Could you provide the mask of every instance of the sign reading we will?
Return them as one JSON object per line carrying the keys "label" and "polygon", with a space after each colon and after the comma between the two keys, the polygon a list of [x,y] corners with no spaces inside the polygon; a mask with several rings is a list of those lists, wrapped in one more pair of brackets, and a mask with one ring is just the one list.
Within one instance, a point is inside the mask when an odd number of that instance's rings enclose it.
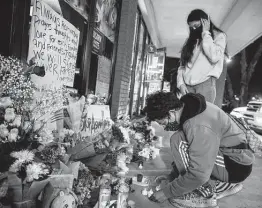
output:
{"label": "sign reading we will", "polygon": [[40,87],[45,86],[58,86],[65,85],[73,87],[74,76],[77,56],[80,32],[71,24],[58,14],[50,7],[41,0],[35,0],[34,4],[30,31],[29,46],[28,61],[34,58],[37,65],[46,67],[45,68],[46,73],[45,77],[38,77],[36,76],[32,77],[33,81]]}

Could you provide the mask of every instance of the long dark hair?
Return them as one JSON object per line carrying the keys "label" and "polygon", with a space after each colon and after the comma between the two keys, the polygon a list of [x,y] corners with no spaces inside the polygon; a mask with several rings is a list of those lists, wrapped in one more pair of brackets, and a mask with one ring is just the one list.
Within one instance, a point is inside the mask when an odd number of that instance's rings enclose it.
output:
{"label": "long dark hair", "polygon": [[[190,62],[193,55],[193,51],[197,42],[197,40],[193,38],[192,39],[191,32],[188,38],[184,44],[181,51],[181,55],[180,64],[183,66],[185,66]],[[187,19],[187,23],[194,21],[198,21],[202,19],[208,19],[208,15],[202,10],[198,9],[191,11]],[[210,32],[212,38],[214,39],[214,31],[221,32],[219,33],[224,33],[222,30],[215,26],[211,20],[210,21],[210,28],[209,32]],[[225,54],[227,56],[228,56],[227,47],[226,45]],[[200,36],[200,42],[202,41],[202,37]]]}

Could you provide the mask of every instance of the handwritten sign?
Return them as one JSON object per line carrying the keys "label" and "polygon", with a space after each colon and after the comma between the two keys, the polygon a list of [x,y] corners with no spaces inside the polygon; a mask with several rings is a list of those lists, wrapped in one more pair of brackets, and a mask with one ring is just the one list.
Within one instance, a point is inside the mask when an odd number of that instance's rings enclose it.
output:
{"label": "handwritten sign", "polygon": [[90,105],[85,108],[82,116],[82,120],[80,129],[81,135],[82,138],[89,137],[91,136],[99,133],[106,129],[110,128],[112,123],[110,117],[110,113],[109,106],[107,105]]}
{"label": "handwritten sign", "polygon": [[45,87],[66,85],[72,87],[73,85],[77,55],[79,40],[80,32],[74,26],[64,19],[58,14],[49,6],[40,0],[35,0],[33,7],[33,11],[31,23],[29,42],[29,46],[28,61],[34,58],[37,64],[45,67],[46,73],[45,77],[40,77],[42,78],[36,76],[32,77],[33,81],[40,87],[45,86]]}

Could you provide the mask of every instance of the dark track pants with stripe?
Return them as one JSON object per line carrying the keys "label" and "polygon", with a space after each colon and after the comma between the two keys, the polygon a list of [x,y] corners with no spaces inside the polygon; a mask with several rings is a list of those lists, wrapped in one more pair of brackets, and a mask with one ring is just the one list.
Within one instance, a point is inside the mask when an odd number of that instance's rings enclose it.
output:
{"label": "dark track pants with stripe", "polygon": [[[228,156],[224,155],[219,151],[216,159],[210,179],[209,183],[215,183],[215,179],[223,182],[238,183],[244,181],[250,174],[252,170],[252,165],[246,166],[239,164],[232,160]],[[170,142],[171,152],[173,156],[174,160],[173,165],[173,170],[170,175],[170,179],[171,181],[178,177],[179,175],[183,175],[187,170],[189,166],[188,144],[184,134],[182,131],[177,131],[171,138]]]}

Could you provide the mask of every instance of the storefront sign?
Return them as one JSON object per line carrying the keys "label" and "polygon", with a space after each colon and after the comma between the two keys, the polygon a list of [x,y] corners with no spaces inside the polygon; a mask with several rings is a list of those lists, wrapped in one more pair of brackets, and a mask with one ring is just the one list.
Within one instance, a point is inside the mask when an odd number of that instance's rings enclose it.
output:
{"label": "storefront sign", "polygon": [[45,66],[46,73],[45,77],[40,78],[36,76],[32,77],[33,81],[40,87],[46,87],[66,85],[72,87],[73,85],[75,70],[78,48],[80,32],[74,26],[64,19],[58,14],[49,6],[40,0],[35,0],[34,4],[33,9],[30,32],[29,45],[28,61],[34,58],[36,63],[41,66]]}
{"label": "storefront sign", "polygon": [[107,105],[90,105],[85,108],[83,113],[81,125],[80,129],[81,133],[81,137],[84,138],[89,139],[87,138],[91,136],[100,133],[106,129],[110,128],[112,123],[111,123],[109,106]]}
{"label": "storefront sign", "polygon": [[163,51],[158,52],[153,54],[148,54],[149,62],[148,69],[147,67],[146,74],[146,81],[149,82],[157,82],[162,81],[163,77],[164,70],[165,56],[165,52]]}
{"label": "storefront sign", "polygon": [[103,41],[103,35],[100,31],[95,28],[93,32],[93,41],[92,52],[99,55],[101,54],[102,45]]}

